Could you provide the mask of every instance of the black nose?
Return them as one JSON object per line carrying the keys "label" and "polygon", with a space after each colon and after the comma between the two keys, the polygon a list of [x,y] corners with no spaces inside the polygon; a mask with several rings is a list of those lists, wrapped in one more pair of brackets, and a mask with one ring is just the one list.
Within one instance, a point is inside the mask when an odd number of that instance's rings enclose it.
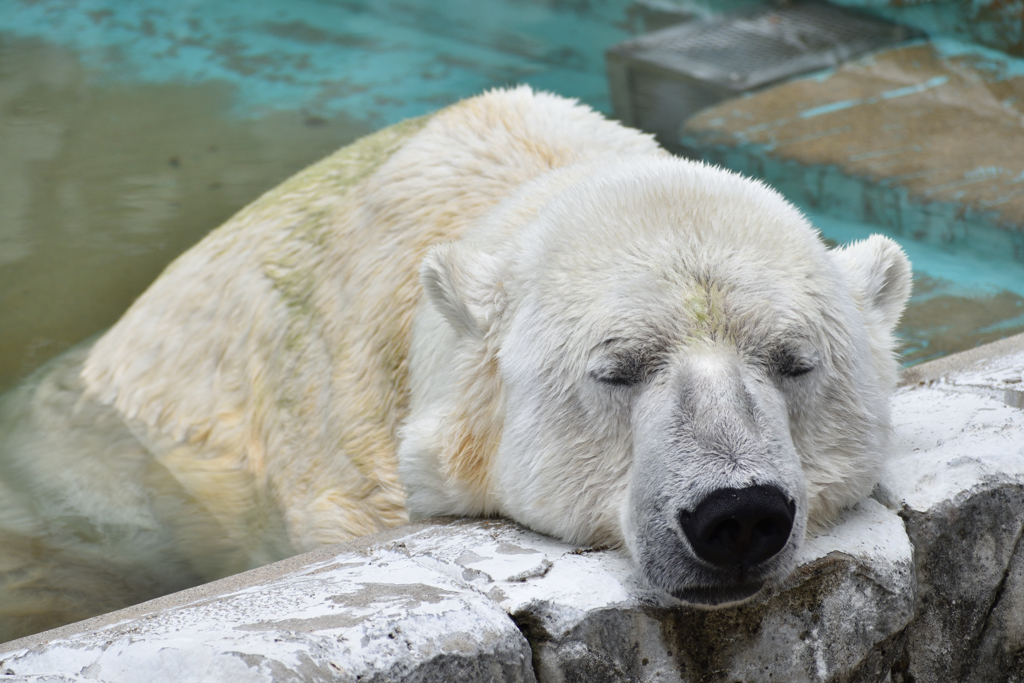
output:
{"label": "black nose", "polygon": [[707,562],[721,566],[735,565],[750,566],[766,561],[777,553],[785,546],[791,532],[795,511],[795,502],[789,499],[777,487],[760,485],[741,489],[723,489],[713,492],[702,501],[692,513],[684,510],[679,513],[681,525],[696,554]]}

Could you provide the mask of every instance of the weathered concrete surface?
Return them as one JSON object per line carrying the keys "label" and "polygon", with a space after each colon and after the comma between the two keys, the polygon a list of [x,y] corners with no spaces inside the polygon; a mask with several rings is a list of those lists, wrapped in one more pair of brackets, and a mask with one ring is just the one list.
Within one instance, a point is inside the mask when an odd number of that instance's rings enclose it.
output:
{"label": "weathered concrete surface", "polygon": [[136,607],[144,615],[134,619],[120,611],[64,629],[65,638],[49,634],[7,644],[19,649],[0,658],[0,680],[37,680],[31,675],[78,676],[77,680],[128,681],[316,681],[432,681],[455,680],[533,681],[529,643],[499,607],[468,586],[456,572],[411,558],[400,541],[389,541],[386,536],[373,542],[312,554],[283,563],[291,569],[276,576],[272,566]]}
{"label": "weathered concrete surface", "polygon": [[699,157],[768,180],[788,196],[805,205],[872,224],[890,226],[896,233],[944,244],[969,242],[972,250],[1024,259],[1024,76],[1024,62],[946,39],[880,52],[815,76],[793,81],[704,110],[686,122],[680,142]]}
{"label": "weathered concrete surface", "polygon": [[1008,338],[904,370],[901,376],[901,384],[908,387],[939,384],[943,389],[964,391],[987,396],[1003,402],[1010,406],[1024,409],[1024,334],[1019,334]]}
{"label": "weathered concrete surface", "polygon": [[807,543],[799,571],[773,595],[750,606],[712,612],[683,607],[636,584],[627,558],[614,551],[590,551],[569,546],[503,521],[459,520],[441,524],[418,524],[274,565],[125,611],[6,644],[0,652],[0,681],[31,680],[41,674],[73,680],[357,680],[509,680],[563,681],[675,680],[684,681],[818,681],[883,680],[899,650],[899,638],[913,611],[914,583],[911,548],[898,517],[870,499],[848,514],[845,522]]}
{"label": "weathered concrete surface", "polygon": [[1024,54],[1024,1],[1019,0],[828,0],[834,4],[861,9],[895,21],[914,26],[934,35],[954,35],[1020,56]]}
{"label": "weathered concrete surface", "polygon": [[1024,530],[1024,413],[1020,409],[1018,390],[1024,373],[1024,334],[999,343],[912,369],[905,373],[904,386],[894,398],[894,420],[897,432],[896,447],[875,496],[900,511],[914,546],[918,586],[917,614],[907,633],[906,654],[896,672],[906,681],[1002,681],[1024,679],[1024,549],[1019,541]]}

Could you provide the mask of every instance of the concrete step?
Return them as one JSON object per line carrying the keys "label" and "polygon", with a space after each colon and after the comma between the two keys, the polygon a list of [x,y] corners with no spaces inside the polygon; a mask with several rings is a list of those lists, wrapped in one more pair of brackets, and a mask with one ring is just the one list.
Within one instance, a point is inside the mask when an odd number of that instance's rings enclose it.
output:
{"label": "concrete step", "polygon": [[807,78],[802,78],[703,110],[685,123],[681,143],[699,157],[765,178],[789,196],[811,207],[893,228],[896,233],[943,244],[967,242],[972,250],[1024,260],[1024,62],[947,39],[890,49]]}
{"label": "concrete step", "polygon": [[680,124],[698,111],[722,101],[784,81],[795,76],[834,66],[855,56],[922,36],[911,29],[822,3],[792,3],[780,5],[760,4],[710,17],[690,20],[613,45],[606,53],[610,95],[615,114],[624,124],[653,132],[661,144],[674,152]]}

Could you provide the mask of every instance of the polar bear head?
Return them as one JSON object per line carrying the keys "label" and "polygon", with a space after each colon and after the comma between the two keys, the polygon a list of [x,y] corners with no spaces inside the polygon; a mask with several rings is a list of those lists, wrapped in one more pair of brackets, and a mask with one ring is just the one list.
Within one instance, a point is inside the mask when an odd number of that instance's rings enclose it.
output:
{"label": "polar bear head", "polygon": [[892,333],[911,290],[910,265],[898,245],[879,235],[842,249],[829,250],[801,214],[765,185],[699,163],[657,157],[558,171],[512,198],[465,240],[434,247],[422,267],[425,300],[414,328],[411,411],[399,457],[413,517],[444,513],[501,514],[570,542],[624,546],[650,584],[688,602],[713,606],[742,600],[789,575],[806,530],[829,523],[841,509],[870,493],[886,450],[889,427],[888,397],[897,376]]}

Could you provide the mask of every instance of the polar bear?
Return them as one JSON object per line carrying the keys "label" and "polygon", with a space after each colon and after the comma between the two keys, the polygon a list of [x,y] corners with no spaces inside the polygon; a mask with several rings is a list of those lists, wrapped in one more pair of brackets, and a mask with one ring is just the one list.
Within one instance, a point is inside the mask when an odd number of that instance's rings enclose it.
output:
{"label": "polar bear", "polygon": [[890,393],[897,375],[892,333],[910,291],[910,265],[897,244],[882,236],[830,251],[801,214],[769,187],[724,170],[668,155],[651,140],[572,101],[522,88],[493,91],[362,139],[300,173],[249,206],[176,260],[107,333],[43,367],[0,406],[0,640],[89,616],[316,548],[436,514],[503,515],[572,543],[621,546],[650,585],[687,602],[711,606],[743,600],[788,575],[808,528],[820,526],[871,490],[887,447]]}

